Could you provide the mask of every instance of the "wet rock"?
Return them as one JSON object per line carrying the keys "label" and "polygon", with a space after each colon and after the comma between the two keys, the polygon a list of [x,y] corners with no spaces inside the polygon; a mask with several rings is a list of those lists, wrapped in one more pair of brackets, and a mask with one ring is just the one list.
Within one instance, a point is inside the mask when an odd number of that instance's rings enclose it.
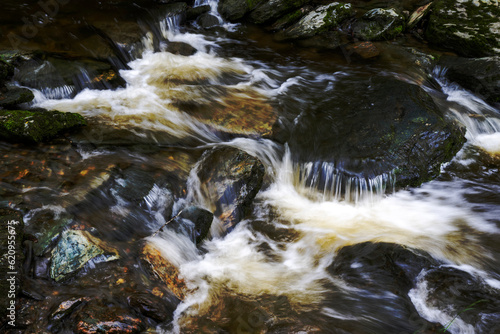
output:
{"label": "wet rock", "polygon": [[97,300],[91,300],[75,314],[72,316],[74,327],[73,329],[75,333],[89,334],[92,333],[140,333],[144,330],[146,326],[143,319],[129,310],[109,302]]}
{"label": "wet rock", "polygon": [[350,17],[354,14],[351,4],[334,2],[327,5],[321,6],[310,12],[299,20],[299,21],[282,32],[276,34],[275,37],[278,40],[287,40],[308,38],[331,29],[338,27],[342,22]]}
{"label": "wet rock", "polygon": [[500,8],[495,0],[478,1],[476,0],[466,0],[457,2],[453,0],[439,0],[434,3],[433,9],[429,19],[429,23],[425,35],[429,42],[442,47],[450,49],[463,56],[470,57],[482,57],[496,55],[500,53],[500,22],[498,19],[500,16]]}
{"label": "wet rock", "polygon": [[0,137],[8,141],[38,142],[51,139],[63,132],[75,129],[86,125],[86,121],[80,114],[55,111],[50,111],[42,110],[36,111],[14,110],[0,110]]}
{"label": "wet rock", "polygon": [[335,31],[328,31],[315,36],[310,38],[298,40],[297,44],[302,47],[323,49],[327,50],[331,50],[335,49],[344,44],[343,39],[342,41],[342,36],[339,32]]}
{"label": "wet rock", "polygon": [[9,208],[0,208],[0,292],[2,297],[0,299],[0,327],[6,322],[14,320],[15,324],[17,296],[20,286],[20,280],[22,272],[22,266],[24,258],[22,247],[24,228],[23,216],[20,212]]}
{"label": "wet rock", "polygon": [[30,102],[34,99],[34,95],[30,89],[24,88],[10,88],[0,93],[0,108],[10,109],[15,107],[20,104]]}
{"label": "wet rock", "polygon": [[190,44],[182,42],[169,42],[167,46],[166,51],[177,55],[187,56],[191,56],[197,52],[197,49],[190,45]]}
{"label": "wet rock", "polygon": [[311,1],[309,0],[273,0],[260,3],[249,15],[249,20],[257,24],[260,24],[275,20],[287,13],[305,5]]}
{"label": "wet rock", "polygon": [[153,294],[145,293],[135,293],[127,298],[130,306],[137,310],[142,314],[147,317],[152,319],[160,323],[170,322],[173,318],[173,314],[175,310],[177,305],[167,302],[161,298]]}
{"label": "wet rock", "polygon": [[409,18],[407,24],[407,28],[410,29],[414,28],[422,19],[428,15],[432,7],[432,2],[420,7],[413,12]]}
{"label": "wet rock", "polygon": [[356,22],[353,28],[353,32],[354,36],[362,40],[369,41],[384,40],[388,40],[392,39],[404,31],[405,25],[405,18],[399,11],[393,8],[386,9],[376,8],[365,13],[361,19]]}
{"label": "wet rock", "polygon": [[219,3],[218,8],[221,15],[225,18],[231,21],[235,21],[240,19],[244,17],[247,13],[256,8],[259,4],[263,2],[263,0],[221,0]]}
{"label": "wet rock", "polygon": [[194,7],[189,8],[186,12],[186,19],[189,20],[193,20],[200,16],[201,15],[210,11],[211,9],[210,5],[204,5],[200,6]]}
{"label": "wet rock", "polygon": [[277,20],[271,25],[270,29],[274,31],[278,31],[286,28],[300,20],[303,17],[314,9],[313,7],[308,5],[291,12],[291,13],[287,14],[283,16]]}
{"label": "wet rock", "polygon": [[13,66],[2,58],[0,58],[0,86],[4,84],[5,82],[6,81],[11,79],[14,74],[14,66]]}
{"label": "wet rock", "polygon": [[141,259],[148,263],[151,269],[161,281],[165,283],[168,288],[172,291],[175,296],[181,300],[183,300],[187,291],[187,286],[183,279],[179,278],[179,272],[178,268],[162,255],[161,250],[153,243],[149,242],[144,245],[141,254]]}
{"label": "wet rock", "polygon": [[185,235],[198,245],[206,238],[210,230],[214,215],[209,211],[199,207],[195,206],[190,206],[185,208],[177,219],[169,224],[168,227],[174,230],[178,233]]}
{"label": "wet rock", "polygon": [[54,280],[59,281],[74,273],[85,266],[91,260],[95,263],[116,260],[118,257],[118,252],[87,232],[79,230],[68,230],[62,233],[61,238],[59,242],[52,252],[52,260],[50,270],[50,275]]}
{"label": "wet rock", "polygon": [[[393,78],[381,76],[373,76],[365,79],[339,79],[334,91],[325,94],[324,90],[318,90],[305,108],[310,109],[302,114],[301,121],[291,133],[288,140],[291,151],[297,160],[302,162],[317,161],[327,162],[336,167],[340,174],[369,178],[394,170],[396,174],[396,187],[417,186],[438,176],[441,164],[452,159],[465,142],[464,129],[453,121],[446,119],[431,97],[420,87]],[[350,95],[360,91],[365,92],[353,101]],[[315,137],[303,136],[309,131],[314,131]]]}
{"label": "wet rock", "polygon": [[219,21],[217,17],[213,15],[206,13],[200,16],[197,21],[200,26],[205,29],[208,29],[219,25]]}
{"label": "wet rock", "polygon": [[346,47],[347,51],[351,52],[359,56],[364,59],[368,59],[370,58],[377,57],[380,53],[379,49],[372,43],[370,42],[358,42]]}
{"label": "wet rock", "polygon": [[80,306],[91,300],[89,297],[83,297],[77,298],[75,297],[60,303],[56,310],[51,313],[50,318],[53,321],[57,321],[61,320],[65,318],[71,314]]}
{"label": "wet rock", "polygon": [[500,103],[500,56],[493,57],[477,58],[472,59],[452,57],[441,57],[438,64],[445,70],[445,75],[450,81],[455,82],[474,93],[481,95],[488,103]]}
{"label": "wet rock", "polygon": [[211,209],[221,222],[225,233],[230,232],[235,226],[249,212],[252,202],[262,185],[265,170],[263,164],[256,158],[238,149],[227,147],[222,147],[208,151],[202,158],[198,172],[198,176],[201,182],[201,189],[205,198],[210,202],[213,207]]}

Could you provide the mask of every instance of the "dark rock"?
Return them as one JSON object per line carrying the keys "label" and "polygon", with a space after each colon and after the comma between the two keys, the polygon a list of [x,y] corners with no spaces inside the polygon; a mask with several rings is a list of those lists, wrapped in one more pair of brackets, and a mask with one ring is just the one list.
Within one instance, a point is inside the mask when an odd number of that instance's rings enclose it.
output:
{"label": "dark rock", "polygon": [[355,54],[359,56],[364,59],[368,59],[370,58],[377,57],[380,53],[379,49],[372,43],[370,42],[358,42],[353,44],[346,47],[346,50]]}
{"label": "dark rock", "polygon": [[308,5],[298,9],[290,13],[283,16],[271,25],[270,29],[274,31],[278,31],[284,29],[300,20],[303,17],[314,9],[313,7]]}
{"label": "dark rock", "polygon": [[169,42],[167,46],[166,51],[174,54],[185,56],[190,56],[196,53],[197,49],[190,45],[190,44],[182,42]]}
{"label": "dark rock", "polygon": [[296,43],[302,47],[311,48],[315,48],[328,50],[332,50],[337,48],[343,44],[342,36],[339,32],[335,31],[328,31],[315,36],[310,38],[298,40]]}
{"label": "dark rock", "polygon": [[14,66],[4,60],[0,58],[0,86],[4,85],[5,81],[7,81],[11,79],[14,74]]}
{"label": "dark rock", "polygon": [[200,16],[197,21],[200,26],[205,29],[207,29],[211,28],[220,24],[219,19],[215,16],[208,13],[205,13]]}
{"label": "dark rock", "polygon": [[425,34],[429,42],[442,47],[450,49],[463,56],[470,57],[482,57],[496,55],[500,53],[500,22],[498,18],[500,17],[500,7],[495,0],[478,1],[472,0],[466,0],[458,2],[453,0],[439,0],[434,3],[433,9],[429,19],[428,27]]}
{"label": "dark rock", "polygon": [[87,232],[79,230],[68,230],[63,232],[57,246],[53,249],[50,270],[50,275],[54,280],[59,281],[68,277],[86,265],[89,261],[102,262],[116,260],[118,257],[118,252]]}
{"label": "dark rock", "polygon": [[405,25],[405,17],[394,8],[385,9],[379,8],[375,8],[365,13],[361,19],[354,24],[353,31],[354,36],[362,40],[369,41],[384,40],[388,40],[392,39],[404,31]]}
{"label": "dark rock", "polygon": [[0,110],[0,138],[10,141],[38,142],[48,140],[53,138],[62,132],[71,130],[86,125],[86,121],[80,114],[55,111],[44,111]]}
{"label": "dark rock", "polygon": [[162,323],[170,322],[173,318],[173,314],[175,310],[177,305],[167,302],[161,298],[152,294],[146,293],[135,293],[128,297],[129,305],[138,311],[145,316],[151,318],[157,322]]}
{"label": "dark rock", "polygon": [[238,149],[226,147],[212,149],[202,157],[198,173],[201,183],[201,189],[205,198],[212,204],[214,215],[218,217],[224,229],[224,233],[230,232],[244,217],[249,212],[252,202],[262,185],[265,170],[263,164],[256,158]]}
{"label": "dark rock", "polygon": [[441,57],[439,61],[439,65],[446,69],[445,75],[450,81],[455,82],[474,93],[481,95],[488,103],[500,103],[500,56],[495,57],[477,58],[473,59],[450,57]]}
{"label": "dark rock", "polygon": [[190,220],[194,225],[194,238],[197,245],[201,243],[207,236],[211,226],[213,219],[214,215],[210,211],[194,206],[189,207],[185,208],[180,216],[181,218]]}
{"label": "dark rock", "polygon": [[185,17],[186,14],[189,8],[187,3],[185,2],[172,2],[167,5],[162,7],[162,9],[166,14],[166,16],[170,16],[181,15]]}
{"label": "dark rock", "polygon": [[206,13],[210,12],[211,8],[210,5],[204,5],[202,6],[192,7],[187,10],[186,13],[186,19],[189,20],[193,20],[205,13]]}
{"label": "dark rock", "polygon": [[276,34],[275,37],[278,40],[288,40],[308,38],[331,29],[337,28],[340,24],[354,14],[351,4],[334,2],[327,5],[321,6],[310,12],[306,15],[302,17],[299,21],[282,32]]}
{"label": "dark rock", "polygon": [[23,243],[24,224],[22,214],[18,211],[8,208],[0,208],[0,293],[2,297],[0,299],[0,328],[5,323],[13,321],[16,323],[16,310],[18,301],[17,297],[20,287],[20,281],[22,273],[22,266],[24,258],[22,247]]}
{"label": "dark rock", "polygon": [[32,91],[26,88],[10,88],[5,91],[0,93],[0,108],[4,108],[8,109],[13,108],[20,104],[24,103],[31,102],[34,98]]}
{"label": "dark rock", "polygon": [[140,333],[146,327],[143,319],[129,310],[119,306],[115,305],[111,302],[106,303],[105,301],[96,300],[92,300],[72,315],[74,330],[75,333],[89,334],[92,333]]}
{"label": "dark rock", "polygon": [[301,7],[310,2],[310,0],[273,0],[260,3],[249,15],[249,19],[253,22],[259,24],[265,23],[279,18],[285,14],[298,8]]}
{"label": "dark rock", "polygon": [[225,18],[231,21],[235,21],[240,19],[244,17],[248,13],[257,7],[264,0],[221,0],[219,3],[218,8],[221,15]]}
{"label": "dark rock", "polygon": [[[374,76],[364,80],[348,78],[338,80],[334,90],[325,94],[324,90],[318,90],[317,97],[308,103],[309,111],[303,112],[301,121],[289,135],[289,147],[296,160],[301,162],[320,161],[337,166],[337,172],[352,176],[370,178],[395,170],[398,187],[417,186],[438,176],[441,164],[452,159],[465,142],[464,129],[456,123],[445,118],[432,99],[422,88],[390,77]],[[303,136],[310,131],[315,131],[315,136]],[[352,94],[359,94],[357,99],[352,100]],[[332,174],[324,177],[331,178]]]}

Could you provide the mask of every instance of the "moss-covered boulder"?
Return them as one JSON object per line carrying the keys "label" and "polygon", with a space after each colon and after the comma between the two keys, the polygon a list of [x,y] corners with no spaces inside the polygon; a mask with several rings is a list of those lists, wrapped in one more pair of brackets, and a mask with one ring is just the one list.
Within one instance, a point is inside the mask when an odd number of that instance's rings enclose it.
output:
{"label": "moss-covered boulder", "polygon": [[0,328],[5,328],[1,325],[5,323],[11,324],[6,328],[13,328],[16,324],[17,295],[19,291],[20,279],[22,274],[21,269],[24,258],[22,248],[24,226],[22,214],[18,211],[8,208],[0,208],[0,292],[2,297],[0,299]]}
{"label": "moss-covered boulder", "polygon": [[493,0],[464,0],[460,1],[450,0],[440,0],[435,2],[432,12],[429,19],[429,23],[426,33],[426,38],[432,43],[439,46],[450,49],[463,56],[470,57],[478,57],[491,56],[500,53],[500,7],[497,1]]}
{"label": "moss-covered boulder", "polygon": [[473,58],[449,57],[442,57],[439,62],[439,65],[447,69],[445,75],[450,81],[455,82],[474,93],[481,95],[483,99],[490,103],[500,103],[500,56],[495,57]]}
{"label": "moss-covered boulder", "polygon": [[276,31],[282,30],[290,26],[298,21],[303,17],[314,9],[312,6],[308,5],[303,7],[302,7],[291,12],[281,17],[272,24],[270,28],[271,30]]}
{"label": "moss-covered boulder", "polygon": [[310,12],[299,20],[299,21],[282,32],[276,34],[276,40],[288,40],[309,38],[337,27],[344,21],[355,14],[350,4],[334,2],[327,5],[321,6]]}
{"label": "moss-covered boulder", "polygon": [[259,24],[265,23],[279,18],[285,14],[294,10],[312,1],[309,0],[269,0],[271,1],[266,1],[258,5],[249,15],[249,19],[253,22]]}
{"label": "moss-covered boulder", "polygon": [[80,114],[41,110],[37,111],[15,110],[0,110],[0,138],[8,141],[39,142],[50,139],[65,131],[70,130],[86,125],[86,121]]}
{"label": "moss-covered boulder", "polygon": [[354,36],[362,40],[368,41],[387,40],[392,39],[405,30],[405,18],[399,11],[393,8],[384,9],[380,8],[375,8],[365,13],[360,20],[356,22],[353,28]]}
{"label": "moss-covered boulder", "polygon": [[262,185],[265,170],[263,164],[256,158],[243,151],[229,147],[221,147],[209,151],[203,156],[197,173],[201,183],[201,188],[204,198],[213,206],[209,208],[220,221],[223,227],[224,233],[230,232],[244,217],[249,212],[252,202]]}
{"label": "moss-covered boulder", "polygon": [[21,104],[30,102],[34,99],[34,95],[31,90],[24,88],[8,88],[4,92],[0,92],[0,108],[4,108],[8,109],[13,108]]}
{"label": "moss-covered boulder", "polygon": [[262,0],[220,0],[219,3],[218,8],[221,15],[225,18],[231,21],[241,20],[245,15],[257,7],[260,3],[265,2]]}

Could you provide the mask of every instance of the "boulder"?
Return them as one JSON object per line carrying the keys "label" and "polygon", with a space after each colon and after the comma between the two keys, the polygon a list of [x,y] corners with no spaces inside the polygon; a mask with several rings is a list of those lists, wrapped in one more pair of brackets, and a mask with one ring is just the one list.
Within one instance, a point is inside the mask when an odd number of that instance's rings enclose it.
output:
{"label": "boulder", "polygon": [[354,14],[351,4],[334,2],[327,5],[321,6],[310,12],[299,20],[299,21],[282,32],[276,34],[275,36],[277,40],[288,40],[308,38],[339,26],[344,21]]}
{"label": "boulder", "polygon": [[173,229],[177,232],[183,234],[187,236],[194,242],[198,245],[206,238],[210,230],[214,215],[209,211],[205,209],[195,206],[189,206],[183,210],[178,219],[169,224],[168,227]]}
{"label": "boulder", "polygon": [[32,91],[26,88],[21,88],[15,87],[17,88],[10,88],[0,93],[0,108],[10,109],[15,107],[20,104],[24,103],[31,102],[34,98]]}
{"label": "boulder", "polygon": [[257,7],[264,0],[221,0],[219,3],[218,8],[221,15],[225,18],[231,21],[235,21],[241,19],[248,13]]}
{"label": "boulder", "polygon": [[495,57],[473,58],[445,57],[441,57],[439,61],[439,65],[446,70],[445,75],[450,81],[455,82],[474,93],[481,95],[486,102],[493,103],[500,103],[500,56]]}
{"label": "boulder", "polygon": [[207,29],[217,26],[220,24],[219,19],[215,16],[211,14],[207,13],[201,15],[200,16],[197,20],[197,22],[202,28]]}
{"label": "boulder", "polygon": [[[24,224],[22,214],[18,211],[8,208],[0,208],[0,292],[2,297],[0,299],[0,328],[5,323],[11,321],[16,319],[16,306],[22,272],[22,266],[24,258],[23,251],[23,240]],[[7,309],[12,308],[13,303],[14,312]],[[7,316],[13,313],[13,318]]]}
{"label": "boulder", "polygon": [[270,21],[275,20],[292,11],[307,4],[311,0],[271,0],[260,3],[249,15],[249,19],[254,23],[258,24],[262,24]]}
{"label": "boulder", "polygon": [[[429,95],[420,87],[394,78],[380,75],[366,78],[348,78],[338,79],[335,86],[335,91],[318,90],[305,108],[300,121],[290,133],[288,141],[294,160],[304,163],[313,161],[327,164],[323,173],[335,169],[337,173],[351,177],[370,178],[395,171],[397,187],[417,186],[438,176],[441,164],[451,160],[465,143],[464,128],[445,117]],[[329,174],[320,177],[325,183],[334,176]],[[352,94],[358,94],[356,99],[352,99]],[[303,135],[314,132],[315,136]]]}
{"label": "boulder", "polygon": [[500,54],[500,22],[498,18],[500,17],[500,7],[497,1],[493,0],[485,0],[483,1],[471,0],[456,1],[452,0],[438,0],[434,4],[425,35],[429,42],[438,46],[453,50],[460,55],[467,57],[482,57],[496,55]]}
{"label": "boulder", "polygon": [[68,277],[85,266],[90,260],[94,263],[110,261],[118,259],[118,252],[87,232],[80,230],[66,230],[61,234],[61,238],[52,252],[52,260],[50,270],[50,275],[54,280],[59,281]]}
{"label": "boulder", "polygon": [[365,13],[360,20],[356,22],[353,28],[353,32],[354,36],[362,40],[368,41],[387,40],[392,39],[404,31],[405,25],[405,18],[399,11],[393,8],[384,9],[380,8],[375,8]]}
{"label": "boulder", "polygon": [[37,111],[13,110],[0,110],[0,137],[8,141],[39,142],[51,139],[63,132],[71,130],[86,125],[86,121],[80,114],[41,110]]}
{"label": "boulder", "polygon": [[198,171],[198,176],[201,183],[201,190],[205,199],[211,204],[211,210],[220,221],[223,228],[223,233],[228,233],[240,222],[249,211],[253,200],[260,189],[261,188],[265,171],[263,164],[256,158],[239,149],[228,147],[222,147],[213,149],[205,153],[200,163]]}
{"label": "boulder", "polygon": [[182,42],[168,42],[167,46],[166,51],[177,55],[187,56],[191,56],[197,52],[197,49],[190,45],[190,44]]}
{"label": "boulder", "polygon": [[303,17],[314,9],[312,6],[308,5],[303,7],[289,13],[283,16],[277,20],[271,25],[270,30],[277,31],[284,29],[295,23],[301,19]]}

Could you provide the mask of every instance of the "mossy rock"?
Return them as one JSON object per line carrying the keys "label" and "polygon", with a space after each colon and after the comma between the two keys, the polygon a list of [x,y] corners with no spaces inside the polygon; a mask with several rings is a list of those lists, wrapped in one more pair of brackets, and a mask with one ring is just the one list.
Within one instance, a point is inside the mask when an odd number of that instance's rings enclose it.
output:
{"label": "mossy rock", "polygon": [[346,20],[354,14],[351,4],[334,2],[324,6],[321,6],[310,12],[299,20],[297,23],[291,26],[284,31],[275,35],[276,40],[289,40],[309,38],[335,28],[339,27],[342,22]]}
{"label": "mossy rock", "polygon": [[365,13],[361,19],[357,21],[353,29],[354,36],[365,41],[391,40],[404,31],[405,27],[405,18],[399,11],[393,8],[384,9],[380,8],[376,8]]}
{"label": "mossy rock", "polygon": [[482,57],[496,55],[500,54],[500,7],[497,1],[487,0],[482,1],[472,0],[464,0],[459,2],[452,0],[440,0],[435,3],[429,19],[429,24],[425,34],[428,41],[434,44],[454,51],[463,56],[470,57]]}
{"label": "mossy rock", "polygon": [[257,6],[249,15],[249,19],[253,22],[259,24],[265,23],[279,18],[285,14],[305,5],[312,1],[308,0],[269,0],[271,1],[266,1]]}
{"label": "mossy rock", "polygon": [[39,142],[51,139],[65,131],[74,129],[86,125],[86,121],[80,114],[72,113],[67,113],[56,111],[49,111],[43,110],[37,111],[15,110],[0,110],[0,137],[8,141],[19,142],[17,141],[28,142]]}

